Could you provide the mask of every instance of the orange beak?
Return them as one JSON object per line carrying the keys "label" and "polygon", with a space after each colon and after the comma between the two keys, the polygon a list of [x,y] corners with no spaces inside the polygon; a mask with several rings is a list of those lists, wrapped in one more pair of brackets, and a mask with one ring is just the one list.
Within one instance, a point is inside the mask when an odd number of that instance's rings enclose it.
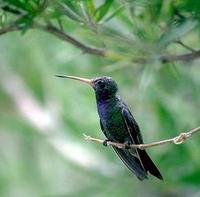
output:
{"label": "orange beak", "polygon": [[94,84],[92,79],[88,79],[79,77],[72,76],[60,75],[54,75],[57,77],[70,79],[77,80],[90,85],[92,87],[94,87]]}

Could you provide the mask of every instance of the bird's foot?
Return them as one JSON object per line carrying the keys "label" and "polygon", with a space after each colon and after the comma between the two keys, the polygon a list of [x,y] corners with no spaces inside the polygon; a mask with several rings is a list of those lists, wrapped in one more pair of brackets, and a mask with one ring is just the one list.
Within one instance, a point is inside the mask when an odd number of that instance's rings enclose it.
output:
{"label": "bird's foot", "polygon": [[110,140],[106,139],[103,141],[103,145],[107,147],[108,146],[108,142],[110,142]]}
{"label": "bird's foot", "polygon": [[126,141],[125,143],[124,141],[125,149],[130,149],[131,148],[130,145],[131,145],[130,141]]}

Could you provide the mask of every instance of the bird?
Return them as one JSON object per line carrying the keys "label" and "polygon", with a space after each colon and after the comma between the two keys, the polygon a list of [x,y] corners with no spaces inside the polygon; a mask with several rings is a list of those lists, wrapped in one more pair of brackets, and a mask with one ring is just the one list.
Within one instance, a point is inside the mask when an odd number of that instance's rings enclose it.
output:
{"label": "bird", "polygon": [[87,84],[93,88],[95,93],[96,98],[97,110],[99,115],[100,121],[100,126],[106,138],[103,144],[106,146],[109,141],[127,144],[127,147],[124,148],[112,147],[118,156],[131,172],[141,181],[148,179],[149,173],[159,179],[164,180],[159,170],[153,162],[147,153],[146,150],[142,150],[138,148],[130,148],[129,144],[144,144],[143,139],[138,125],[128,107],[122,100],[118,94],[118,85],[111,77],[105,76],[89,79],[79,77],[63,75],[56,75],[56,77],[77,80]]}

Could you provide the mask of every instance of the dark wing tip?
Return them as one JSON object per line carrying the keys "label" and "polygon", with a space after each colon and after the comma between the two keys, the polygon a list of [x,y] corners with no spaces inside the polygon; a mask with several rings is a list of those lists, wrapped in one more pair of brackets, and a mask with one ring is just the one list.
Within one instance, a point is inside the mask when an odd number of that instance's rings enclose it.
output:
{"label": "dark wing tip", "polygon": [[137,178],[141,181],[145,180],[143,179],[148,179],[147,173],[145,169],[142,166],[138,158],[132,155],[128,150],[116,148],[117,147],[113,147],[113,148],[116,152],[119,157],[122,161],[132,173],[136,175]]}
{"label": "dark wing tip", "polygon": [[159,170],[153,162],[145,150],[142,150],[138,149],[138,153],[140,157],[142,163],[145,169],[151,174],[161,180],[164,180]]}
{"label": "dark wing tip", "polygon": [[164,181],[164,179],[160,173],[156,175],[153,176],[155,176],[162,181]]}

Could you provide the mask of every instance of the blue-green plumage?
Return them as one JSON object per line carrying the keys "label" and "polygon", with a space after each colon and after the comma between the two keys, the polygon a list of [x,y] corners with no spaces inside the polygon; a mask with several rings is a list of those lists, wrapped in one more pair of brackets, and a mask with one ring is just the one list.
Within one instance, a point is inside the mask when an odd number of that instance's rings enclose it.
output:
{"label": "blue-green plumage", "polygon": [[[69,78],[81,81],[87,83],[92,86],[95,92],[98,112],[100,118],[100,122],[101,128],[107,139],[111,141],[123,143],[138,144],[142,144],[143,142],[139,127],[130,111],[125,103],[117,96],[117,92],[118,88],[116,82],[109,77],[101,77],[89,80],[89,79],[80,78],[71,76],[59,76],[57,77]],[[135,174],[139,180],[143,180],[148,178],[148,172],[160,179],[163,179],[159,171],[146,152],[147,151],[134,148],[128,149],[121,149],[114,147],[113,148],[122,161],[127,166],[129,170]]]}

